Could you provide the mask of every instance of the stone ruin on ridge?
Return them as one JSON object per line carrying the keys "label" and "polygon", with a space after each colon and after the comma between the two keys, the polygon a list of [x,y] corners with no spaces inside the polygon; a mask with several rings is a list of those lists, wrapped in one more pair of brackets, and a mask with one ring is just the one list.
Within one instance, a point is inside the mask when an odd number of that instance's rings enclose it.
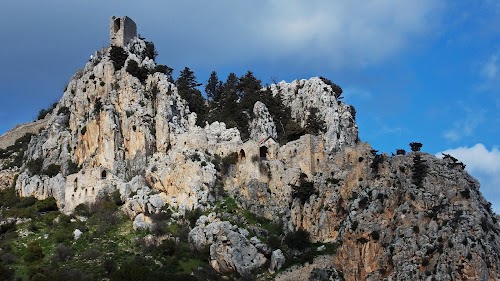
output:
{"label": "stone ruin on ridge", "polygon": [[126,45],[135,37],[137,37],[137,29],[136,24],[133,20],[126,16],[118,17],[112,16],[110,24],[110,40],[111,46],[115,46],[122,47]]}

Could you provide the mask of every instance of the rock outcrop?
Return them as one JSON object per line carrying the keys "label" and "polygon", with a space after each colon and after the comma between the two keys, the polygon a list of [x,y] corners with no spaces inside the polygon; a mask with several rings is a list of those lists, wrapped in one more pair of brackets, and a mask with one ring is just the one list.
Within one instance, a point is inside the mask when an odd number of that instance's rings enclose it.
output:
{"label": "rock outcrop", "polygon": [[322,136],[327,150],[338,150],[343,147],[354,145],[358,140],[358,128],[355,119],[355,111],[353,107],[342,102],[336,98],[336,94],[332,87],[319,78],[315,77],[308,80],[296,80],[290,83],[287,83],[283,81],[276,84],[271,85],[271,89],[274,95],[280,95],[284,104],[291,108],[292,118],[299,121],[303,127],[313,108],[317,109],[319,117],[325,121],[326,131]]}
{"label": "rock outcrop", "polygon": [[[220,122],[207,123],[203,128],[196,125],[197,116],[152,58],[145,40],[134,38],[123,48],[115,46],[98,51],[85,66],[73,76],[56,108],[31,139],[24,152],[8,153],[11,158],[21,155],[22,167],[14,165],[0,172],[0,189],[14,184],[18,194],[42,199],[54,197],[62,211],[71,212],[80,204],[93,204],[99,197],[118,192],[123,204],[122,210],[129,216],[135,229],[151,229],[154,225],[153,214],[170,211],[175,219],[181,219],[186,212],[198,209],[211,214],[200,217],[189,233],[189,240],[197,250],[210,252],[210,262],[215,271],[249,276],[254,273],[279,270],[286,260],[300,256],[300,252],[282,246],[286,234],[301,230],[309,232],[311,242],[330,245],[320,248],[322,256],[310,264],[297,265],[276,276],[276,280],[337,280],[343,275],[346,280],[409,280],[422,279],[453,280],[494,280],[500,278],[500,227],[497,217],[479,191],[479,183],[450,158],[442,159],[420,152],[391,156],[377,154],[370,145],[359,140],[354,108],[341,101],[335,87],[325,79],[315,78],[271,85],[272,95],[279,95],[284,105],[291,109],[291,118],[304,128],[311,114],[325,122],[325,129],[315,135],[303,134],[285,144],[279,144],[275,122],[265,104],[259,101],[253,106],[253,117],[249,124],[251,139],[242,142],[239,131]],[[230,197],[236,206],[262,221],[275,225],[278,246],[269,243],[270,232],[257,224],[251,225],[248,218],[235,217],[232,213],[220,213],[216,205]]]}
{"label": "rock outcrop", "polygon": [[268,137],[273,137],[271,138],[277,139],[277,135],[276,126],[265,104],[259,101],[255,103],[253,110],[254,117],[251,121],[250,128],[250,138],[255,141],[259,141]]}
{"label": "rock outcrop", "polygon": [[[189,238],[197,249],[202,250],[209,246],[212,267],[217,271],[223,273],[233,272],[235,271],[242,275],[248,275],[265,264],[267,259],[258,250],[244,234],[248,235],[248,231],[240,230],[229,222],[216,220],[211,222],[209,218],[205,216],[201,216],[197,222],[197,226],[190,231]],[[212,214],[212,218],[215,216]]]}

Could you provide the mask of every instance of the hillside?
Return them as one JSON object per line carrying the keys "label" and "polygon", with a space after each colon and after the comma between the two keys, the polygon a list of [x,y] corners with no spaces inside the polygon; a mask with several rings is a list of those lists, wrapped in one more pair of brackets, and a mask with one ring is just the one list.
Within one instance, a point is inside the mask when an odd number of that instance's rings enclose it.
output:
{"label": "hillside", "polygon": [[[194,106],[194,101],[186,97],[185,85],[173,81],[168,67],[156,64],[154,45],[136,36],[135,24],[129,18],[111,18],[111,46],[95,53],[82,69],[76,72],[40,132],[25,136],[0,151],[0,212],[1,238],[0,275],[11,281],[18,277],[24,280],[130,280],[217,280],[221,279],[260,280],[492,280],[500,279],[500,223],[479,190],[479,183],[464,170],[464,165],[452,157],[437,158],[420,150],[421,144],[411,143],[411,153],[400,149],[393,156],[381,154],[359,139],[354,108],[341,100],[341,88],[325,78],[280,82],[258,90],[256,97],[238,99],[235,106],[247,109],[231,122],[216,118]],[[251,107],[241,107],[247,101]]]}

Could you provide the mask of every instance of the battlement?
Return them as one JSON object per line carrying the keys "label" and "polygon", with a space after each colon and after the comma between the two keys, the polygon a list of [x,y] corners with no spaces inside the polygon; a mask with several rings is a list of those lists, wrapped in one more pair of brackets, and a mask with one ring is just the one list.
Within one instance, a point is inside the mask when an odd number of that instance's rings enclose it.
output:
{"label": "battlement", "polygon": [[126,45],[135,37],[137,37],[137,28],[135,22],[127,16],[119,17],[112,16],[110,24],[110,42],[111,46],[117,46],[122,47]]}

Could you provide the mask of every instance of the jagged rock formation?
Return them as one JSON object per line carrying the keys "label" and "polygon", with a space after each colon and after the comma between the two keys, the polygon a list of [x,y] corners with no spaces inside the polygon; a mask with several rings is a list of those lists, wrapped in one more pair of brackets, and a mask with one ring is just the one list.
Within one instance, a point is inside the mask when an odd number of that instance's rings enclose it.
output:
{"label": "jagged rock formation", "polygon": [[227,129],[225,123],[215,122],[203,128],[196,126],[196,114],[191,112],[175,87],[157,67],[144,40],[135,38],[122,48],[122,58],[116,55],[117,46],[101,50],[71,79],[60,101],[41,132],[32,137],[26,150],[22,167],[0,172],[0,185],[11,186],[17,173],[16,189],[21,196],[54,197],[61,209],[69,213],[82,203],[91,204],[100,196],[118,191],[124,203],[122,208],[131,219],[135,229],[153,228],[152,214],[171,210],[178,219],[186,212],[197,208],[213,212],[208,216],[201,216],[189,234],[190,242],[200,251],[209,249],[211,266],[221,273],[237,272],[242,275],[251,275],[257,271],[278,270],[285,261],[298,255],[284,246],[269,246],[269,233],[241,218],[221,212],[213,213],[224,194],[234,198],[239,207],[282,227],[280,237],[300,229],[309,232],[311,242],[336,244],[337,250],[318,259],[311,265],[293,267],[275,277],[279,280],[335,279],[343,275],[348,280],[409,280],[434,278],[438,280],[494,280],[500,278],[500,228],[497,217],[479,191],[479,184],[451,159],[442,159],[420,152],[394,156],[378,155],[369,144],[359,141],[354,108],[340,101],[331,85],[319,78],[270,85],[273,95],[280,95],[283,103],[291,109],[291,117],[303,127],[313,111],[325,122],[325,130],[317,135],[305,134],[298,139],[282,145],[277,144],[276,124],[263,102],[256,102],[250,126],[251,139],[243,143],[236,128]]}
{"label": "jagged rock formation", "polygon": [[292,118],[299,121],[303,127],[313,108],[318,109],[319,117],[325,121],[326,125],[326,132],[322,135],[327,150],[338,150],[343,147],[355,144],[358,140],[358,129],[355,120],[355,112],[352,106],[347,105],[336,98],[336,94],[333,90],[331,85],[326,84],[322,79],[315,77],[308,80],[296,80],[291,83],[282,82],[271,85],[271,89],[274,95],[281,95],[283,103],[291,108]]}
{"label": "jagged rock formation", "polygon": [[258,243],[257,239],[246,239],[249,234],[245,229],[240,229],[226,221],[222,221],[214,220],[215,216],[213,213],[210,217],[202,216],[197,220],[197,226],[190,231],[189,237],[193,244],[198,250],[202,250],[208,246],[210,250],[211,263],[214,269],[223,273],[232,272],[236,271],[242,275],[248,275],[253,271],[264,265],[267,259],[258,250],[251,242]]}
{"label": "jagged rock formation", "polygon": [[255,118],[251,120],[250,129],[250,138],[255,141],[259,141],[264,138],[271,137],[277,140],[277,135],[276,126],[265,104],[259,101],[254,104],[253,113]]}

